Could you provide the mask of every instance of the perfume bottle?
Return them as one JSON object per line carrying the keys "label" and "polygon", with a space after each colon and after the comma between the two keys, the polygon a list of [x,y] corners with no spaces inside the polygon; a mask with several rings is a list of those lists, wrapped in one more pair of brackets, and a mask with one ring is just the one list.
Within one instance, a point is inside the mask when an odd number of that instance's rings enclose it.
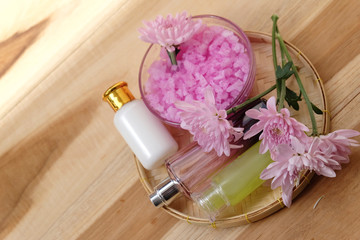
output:
{"label": "perfume bottle", "polygon": [[161,166],[167,158],[177,152],[178,148],[178,144],[157,117],[150,112],[142,100],[136,100],[128,88],[126,82],[119,82],[108,89],[103,96],[104,101],[107,101],[116,113],[114,119],[114,123],[117,129],[123,137],[133,152],[145,168],[150,170]]}
{"label": "perfume bottle", "polygon": [[259,154],[260,141],[259,141],[243,153],[235,160],[211,177],[210,185],[208,183],[206,188],[200,188],[191,194],[191,198],[197,203],[200,208],[206,212],[211,220],[214,221],[217,216],[228,207],[237,205],[240,202],[257,188],[262,185],[264,181],[260,179],[260,174],[272,161],[269,152],[263,154]]}
{"label": "perfume bottle", "polygon": [[[191,143],[164,162],[167,169],[169,176],[156,186],[153,193],[149,197],[152,203],[157,207],[161,207],[169,204],[181,193],[190,198],[194,190],[199,191],[199,187],[204,188],[210,187],[210,177],[216,172],[235,159],[236,157],[258,141],[258,136],[254,136],[253,138],[246,140],[240,139],[235,144],[244,146],[239,149],[231,149],[229,157],[222,155],[219,158],[214,150],[206,154],[201,147],[195,142]],[[229,117],[235,127],[243,127],[245,132],[258,121],[245,116],[245,112],[251,108],[258,109],[261,107],[265,107],[265,102],[262,100],[258,100],[249,105],[245,108],[230,116]]]}

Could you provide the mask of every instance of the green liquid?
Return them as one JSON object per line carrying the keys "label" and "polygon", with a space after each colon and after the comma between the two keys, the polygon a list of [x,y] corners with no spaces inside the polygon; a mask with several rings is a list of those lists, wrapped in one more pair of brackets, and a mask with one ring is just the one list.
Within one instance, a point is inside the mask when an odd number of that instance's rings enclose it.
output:
{"label": "green liquid", "polygon": [[[223,169],[213,177],[212,181],[214,188],[211,188],[204,192],[203,198],[205,198],[209,201],[207,203],[212,205],[212,210],[220,210],[228,201],[233,206],[239,203],[247,196],[260,186],[261,186],[264,181],[260,179],[260,174],[272,161],[269,153],[263,154],[259,154],[260,140],[230,164]],[[220,190],[221,194],[218,194]]]}

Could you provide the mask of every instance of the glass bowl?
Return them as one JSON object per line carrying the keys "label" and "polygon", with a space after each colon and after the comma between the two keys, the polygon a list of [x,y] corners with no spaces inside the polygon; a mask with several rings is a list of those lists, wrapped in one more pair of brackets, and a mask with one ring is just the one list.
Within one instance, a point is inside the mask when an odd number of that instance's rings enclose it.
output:
{"label": "glass bowl", "polygon": [[[224,28],[233,32],[238,38],[240,43],[242,43],[245,49],[245,53],[248,55],[249,63],[249,71],[247,76],[244,81],[241,91],[239,93],[225,109],[229,109],[241,103],[247,99],[251,91],[255,78],[255,61],[253,51],[249,40],[245,33],[235,24],[227,19],[218,16],[212,15],[198,15],[191,18],[195,20],[199,19],[208,26],[220,26]],[[155,44],[151,44],[147,50],[142,60],[139,71],[139,85],[141,96],[145,104],[151,112],[165,123],[171,126],[176,127],[180,127],[180,122],[176,122],[172,120],[168,119],[161,114],[161,110],[157,110],[154,106],[152,106],[148,98],[149,94],[146,89],[145,85],[149,78],[149,68],[153,62],[160,59],[161,46]]]}

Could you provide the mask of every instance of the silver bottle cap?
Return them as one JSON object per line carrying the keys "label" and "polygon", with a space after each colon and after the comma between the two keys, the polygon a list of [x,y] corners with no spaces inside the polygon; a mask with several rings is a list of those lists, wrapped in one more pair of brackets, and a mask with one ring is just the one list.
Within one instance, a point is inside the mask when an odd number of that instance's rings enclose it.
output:
{"label": "silver bottle cap", "polygon": [[163,180],[160,184],[155,187],[155,191],[151,194],[150,193],[149,197],[151,201],[154,205],[156,207],[161,207],[165,205],[169,205],[180,193],[180,188],[179,184],[175,181],[167,177],[167,178]]}

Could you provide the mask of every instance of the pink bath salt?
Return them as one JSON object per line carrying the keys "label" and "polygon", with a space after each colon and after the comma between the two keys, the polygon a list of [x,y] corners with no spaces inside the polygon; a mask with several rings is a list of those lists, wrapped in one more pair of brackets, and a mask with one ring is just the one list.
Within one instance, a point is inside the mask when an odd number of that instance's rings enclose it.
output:
{"label": "pink bath salt", "polygon": [[242,90],[249,74],[250,62],[246,47],[232,31],[227,30],[220,26],[211,26],[203,25],[197,33],[193,35],[191,39],[180,45],[180,51],[177,56],[177,60],[178,66],[172,66],[165,49],[161,49],[160,59],[152,63],[148,70],[149,76],[145,86],[146,99],[153,109],[158,112],[160,116],[170,121],[180,123],[179,113],[181,111],[174,106],[175,101],[185,101],[190,102],[194,100],[204,100],[204,90],[207,86],[211,86],[214,92],[217,109],[225,109],[230,106]]}

